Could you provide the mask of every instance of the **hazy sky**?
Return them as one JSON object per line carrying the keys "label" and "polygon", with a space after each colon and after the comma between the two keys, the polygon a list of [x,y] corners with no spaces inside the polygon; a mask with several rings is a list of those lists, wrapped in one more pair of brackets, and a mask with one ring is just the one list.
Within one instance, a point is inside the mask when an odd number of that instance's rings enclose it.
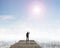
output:
{"label": "hazy sky", "polygon": [[[38,40],[36,39],[41,40],[39,39],[44,40],[56,40],[56,41],[60,40],[60,36],[59,38],[60,34],[60,0],[0,0],[0,40],[14,40],[25,39],[25,34],[28,30],[30,33],[30,39],[35,39]],[[39,10],[41,10],[39,15],[32,15],[33,13],[31,9],[34,5],[38,5],[42,8]]]}

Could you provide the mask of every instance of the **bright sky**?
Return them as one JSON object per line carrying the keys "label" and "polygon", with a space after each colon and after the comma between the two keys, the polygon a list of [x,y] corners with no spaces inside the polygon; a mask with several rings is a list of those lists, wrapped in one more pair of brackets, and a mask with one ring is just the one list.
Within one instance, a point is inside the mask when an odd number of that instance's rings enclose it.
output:
{"label": "bright sky", "polygon": [[35,39],[38,40],[36,39],[41,40],[53,40],[60,41],[60,36],[59,38],[60,34],[60,0],[0,0],[0,40],[16,40],[25,39],[25,34],[28,30],[30,33],[30,39]]}

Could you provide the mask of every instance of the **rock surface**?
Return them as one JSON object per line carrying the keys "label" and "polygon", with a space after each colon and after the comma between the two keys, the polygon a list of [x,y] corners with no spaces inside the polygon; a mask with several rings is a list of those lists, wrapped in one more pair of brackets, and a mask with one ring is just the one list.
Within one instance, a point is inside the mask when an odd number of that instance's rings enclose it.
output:
{"label": "rock surface", "polygon": [[42,48],[33,40],[25,41],[27,40],[25,40],[21,40],[19,41],[13,45],[12,44],[10,48]]}

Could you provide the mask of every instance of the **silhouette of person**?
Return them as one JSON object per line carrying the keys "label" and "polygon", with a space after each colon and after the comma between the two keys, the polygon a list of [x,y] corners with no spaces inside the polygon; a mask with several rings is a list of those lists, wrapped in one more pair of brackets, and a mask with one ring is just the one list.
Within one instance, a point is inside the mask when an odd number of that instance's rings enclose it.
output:
{"label": "silhouette of person", "polygon": [[27,32],[26,35],[26,41],[29,41],[29,32]]}

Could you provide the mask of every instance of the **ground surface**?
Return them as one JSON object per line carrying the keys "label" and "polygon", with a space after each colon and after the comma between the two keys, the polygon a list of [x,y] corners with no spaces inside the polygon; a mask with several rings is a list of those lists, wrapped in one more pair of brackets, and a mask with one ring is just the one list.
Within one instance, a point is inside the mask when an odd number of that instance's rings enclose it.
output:
{"label": "ground surface", "polygon": [[33,40],[28,41],[22,40],[20,40],[20,41],[16,43],[13,45],[12,44],[10,48],[42,48]]}

